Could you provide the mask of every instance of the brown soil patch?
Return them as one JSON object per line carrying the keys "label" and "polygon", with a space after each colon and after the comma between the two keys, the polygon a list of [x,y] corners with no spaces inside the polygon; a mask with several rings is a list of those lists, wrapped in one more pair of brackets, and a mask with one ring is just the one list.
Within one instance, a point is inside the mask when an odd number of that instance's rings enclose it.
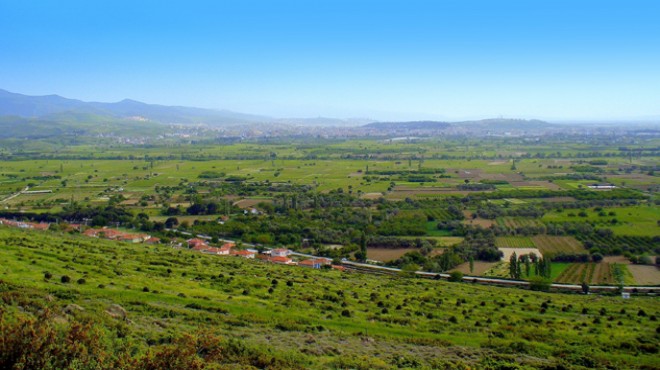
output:
{"label": "brown soil patch", "polygon": [[382,195],[384,194],[377,192],[373,192],[375,193],[366,193],[362,195],[362,198],[365,199],[378,199],[384,196]]}
{"label": "brown soil patch", "polygon": [[497,264],[499,262],[492,262],[474,261],[474,267],[473,272],[470,273],[469,262],[464,263],[449,271],[458,271],[466,275],[480,276]]}
{"label": "brown soil patch", "polygon": [[631,264],[626,266],[633,276],[635,281],[638,285],[660,285],[660,269],[654,266],[648,265],[635,265]]}
{"label": "brown soil patch", "polygon": [[384,262],[394,260],[400,257],[409,252],[416,251],[418,248],[367,248],[367,258],[373,260]]}
{"label": "brown soil patch", "polygon": [[616,263],[629,265],[631,263],[629,259],[623,256],[605,256],[603,260],[603,262],[612,263],[610,264]]}
{"label": "brown soil patch", "polygon": [[480,226],[484,228],[488,228],[491,226],[496,224],[495,220],[476,218],[478,219],[470,219],[472,218],[463,221],[463,223],[467,225],[478,226]]}
{"label": "brown soil patch", "polygon": [[253,207],[262,202],[271,203],[272,203],[272,200],[268,199],[245,199],[238,201],[232,204],[242,209],[252,208]]}

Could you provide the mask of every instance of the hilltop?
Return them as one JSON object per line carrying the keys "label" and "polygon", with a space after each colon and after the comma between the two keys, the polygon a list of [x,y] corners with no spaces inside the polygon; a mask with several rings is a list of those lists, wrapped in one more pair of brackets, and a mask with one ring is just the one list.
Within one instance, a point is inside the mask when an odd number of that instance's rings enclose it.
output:
{"label": "hilltop", "polygon": [[[209,256],[163,246],[144,246],[90,239],[73,235],[0,228],[0,297],[5,304],[0,310],[0,328],[5,339],[0,342],[0,363],[6,368],[20,355],[35,367],[47,367],[43,361],[50,361],[52,367],[69,367],[76,358],[79,368],[104,367],[146,368],[164,366],[199,367],[214,365],[267,368],[512,368],[602,367],[631,368],[652,368],[656,362],[658,343],[657,298],[636,297],[626,300],[616,297],[553,294],[404,277],[377,276],[278,266],[232,257]],[[76,347],[59,348],[32,345],[51,335],[76,338]]]}

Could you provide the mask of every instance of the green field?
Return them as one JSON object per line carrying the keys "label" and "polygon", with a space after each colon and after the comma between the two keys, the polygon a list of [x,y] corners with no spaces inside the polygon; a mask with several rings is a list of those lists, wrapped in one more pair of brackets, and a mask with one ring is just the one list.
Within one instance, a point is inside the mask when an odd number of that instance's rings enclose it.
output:
{"label": "green field", "polygon": [[535,246],[531,238],[527,237],[497,237],[495,243],[498,248],[534,248]]}
{"label": "green field", "polygon": [[[660,220],[660,207],[654,206],[638,206],[634,207],[623,207],[609,208],[605,207],[600,210],[593,209],[577,210],[568,210],[561,212],[554,212],[548,213],[543,217],[543,221],[548,222],[590,222],[596,225],[610,229],[617,235],[646,236],[654,236],[660,234],[660,227],[657,222]],[[612,222],[613,218],[617,222]],[[580,216],[580,212],[585,212],[581,215]]]}

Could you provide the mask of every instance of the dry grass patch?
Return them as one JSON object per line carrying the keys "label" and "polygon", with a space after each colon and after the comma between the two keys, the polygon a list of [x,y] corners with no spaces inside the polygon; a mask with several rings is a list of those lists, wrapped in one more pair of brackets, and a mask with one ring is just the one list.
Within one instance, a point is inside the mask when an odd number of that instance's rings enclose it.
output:
{"label": "dry grass patch", "polygon": [[585,250],[581,243],[573,237],[569,236],[560,236],[538,235],[531,238],[535,246],[544,254],[551,254],[564,253],[568,254],[585,252]]}
{"label": "dry grass patch", "polygon": [[416,248],[367,248],[367,258],[373,260],[385,262],[397,259],[409,252],[416,251]]}
{"label": "dry grass patch", "polygon": [[470,272],[469,262],[464,263],[458,266],[450,271],[458,271],[464,274],[469,275],[480,276],[484,274],[500,262],[492,262],[474,261],[473,272]]}
{"label": "dry grass patch", "polygon": [[631,264],[626,266],[631,273],[637,285],[660,285],[660,270],[656,266],[646,265],[635,265]]}

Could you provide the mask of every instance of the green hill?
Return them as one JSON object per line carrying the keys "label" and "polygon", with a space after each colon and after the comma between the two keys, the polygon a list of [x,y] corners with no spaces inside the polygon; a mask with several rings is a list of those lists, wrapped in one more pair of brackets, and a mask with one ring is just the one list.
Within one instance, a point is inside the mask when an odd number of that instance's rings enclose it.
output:
{"label": "green hill", "polygon": [[0,368],[249,368],[444,368],[652,368],[657,365],[659,337],[657,297],[634,297],[626,301],[616,297],[553,294],[402,277],[377,276],[274,265],[232,257],[209,256],[162,246],[131,245],[50,232],[25,231],[0,226]]}

